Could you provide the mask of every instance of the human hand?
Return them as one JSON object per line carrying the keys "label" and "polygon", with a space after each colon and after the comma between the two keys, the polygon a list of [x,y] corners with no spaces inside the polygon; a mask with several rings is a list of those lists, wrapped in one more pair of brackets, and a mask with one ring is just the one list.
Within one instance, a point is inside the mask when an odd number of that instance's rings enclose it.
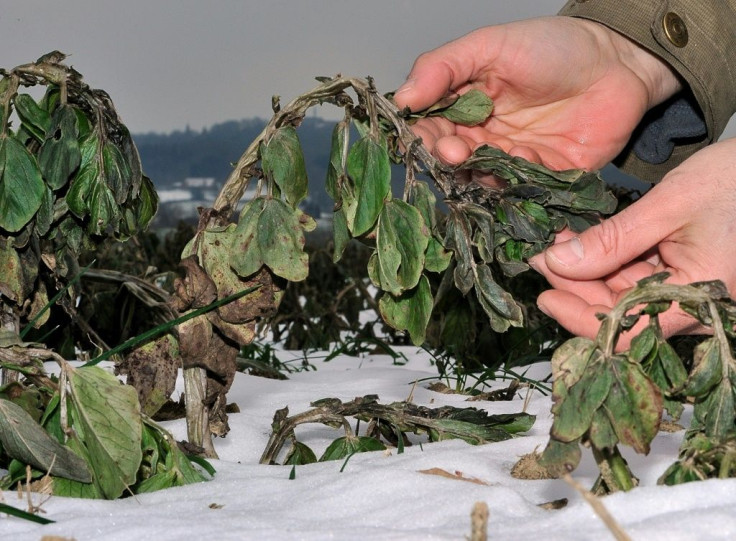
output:
{"label": "human hand", "polygon": [[[595,313],[607,313],[637,281],[658,272],[666,271],[671,274],[666,282],[684,284],[699,281],[718,279],[724,282],[732,296],[736,290],[736,139],[730,139],[701,150],[673,170],[640,199],[616,215],[576,236],[568,231],[558,234],[555,245],[531,259],[530,264],[546,277],[553,289],[543,292],[538,299],[539,308],[574,334],[594,338],[600,325]],[[664,335],[697,333],[703,330],[695,319],[678,310],[671,309],[659,316]],[[618,343],[618,350],[627,349],[631,340],[647,322],[642,320],[631,331],[623,334]]]}
{"label": "human hand", "polygon": [[474,127],[465,127],[440,118],[423,119],[415,125],[414,131],[439,159],[449,164],[462,163],[480,144],[492,144],[511,154],[557,169],[579,168],[596,169],[606,164],[620,152],[646,111],[675,93],[680,87],[677,79],[665,63],[627,39],[600,24],[584,20],[558,16],[542,18],[483,28],[421,56],[417,59],[405,84],[396,91],[395,100],[399,107],[420,112],[450,93],[463,93],[473,87],[487,93],[495,102],[494,114],[486,122]]}

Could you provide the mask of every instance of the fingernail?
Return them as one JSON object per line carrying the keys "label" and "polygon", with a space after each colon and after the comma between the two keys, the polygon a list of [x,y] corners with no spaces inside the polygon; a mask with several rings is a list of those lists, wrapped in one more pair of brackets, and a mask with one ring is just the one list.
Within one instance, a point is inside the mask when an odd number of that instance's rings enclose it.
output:
{"label": "fingernail", "polygon": [[409,78],[396,90],[395,95],[398,94],[411,90],[414,88],[415,80],[416,79],[410,78]]}
{"label": "fingernail", "polygon": [[544,304],[538,303],[537,305],[539,310],[546,315],[550,317],[552,317],[550,312],[546,306]]}
{"label": "fingernail", "polygon": [[539,272],[538,267],[538,258],[541,257],[541,254],[538,254],[527,260],[527,262],[532,269],[538,272]]}
{"label": "fingernail", "polygon": [[577,264],[583,259],[584,253],[583,247],[578,237],[575,237],[563,243],[554,245],[547,250],[547,255],[551,257],[564,266],[572,266]]}

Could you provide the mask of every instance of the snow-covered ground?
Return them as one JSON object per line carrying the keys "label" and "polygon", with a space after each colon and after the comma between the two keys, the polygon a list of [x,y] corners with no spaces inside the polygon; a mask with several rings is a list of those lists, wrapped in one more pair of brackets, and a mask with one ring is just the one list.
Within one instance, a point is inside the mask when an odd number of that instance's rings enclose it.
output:
{"label": "snow-covered ground", "polygon": [[[229,396],[242,410],[230,416],[231,434],[215,443],[221,459],[212,462],[218,473],[212,481],[116,501],[91,501],[53,497],[43,504],[44,516],[57,522],[43,526],[0,514],[0,540],[26,541],[52,536],[78,540],[235,540],[246,539],[355,540],[464,540],[471,532],[470,512],[476,502],[485,502],[489,508],[488,539],[541,540],[612,539],[612,534],[582,497],[562,480],[521,481],[508,474],[520,456],[545,446],[550,423],[550,399],[534,392],[526,410],[538,416],[530,433],[509,441],[475,447],[458,440],[407,447],[404,453],[371,452],[352,456],[341,474],[342,460],[297,467],[295,480],[288,479],[292,467],[258,465],[258,461],[266,443],[274,411],[288,405],[291,415],[308,409],[310,401],[330,396],[345,400],[376,393],[384,403],[408,398],[414,382],[438,374],[423,353],[408,347],[401,349],[410,362],[396,367],[388,356],[340,357],[330,362],[313,361],[318,370],[293,374],[285,382],[239,374]],[[630,538],[652,541],[736,539],[736,480],[703,482],[673,487],[656,486],[656,479],[674,459],[682,434],[659,434],[647,459],[626,453],[634,472],[640,477],[641,486],[629,493],[610,496],[601,501]],[[512,402],[464,402],[464,396],[440,394],[426,389],[427,381],[417,383],[413,393],[414,403],[429,406],[451,405],[483,407],[493,414],[522,411],[525,390]],[[298,437],[318,454],[341,433],[319,425],[303,425],[297,428]],[[586,487],[591,487],[597,472],[589,455],[573,476]],[[421,472],[435,467],[458,476],[480,480],[483,485]],[[544,510],[538,504],[567,497],[570,503],[562,510]],[[186,437],[183,420],[167,424],[179,439]],[[5,503],[26,508],[13,491],[3,493]],[[547,373],[546,365],[532,368],[538,376]]]}

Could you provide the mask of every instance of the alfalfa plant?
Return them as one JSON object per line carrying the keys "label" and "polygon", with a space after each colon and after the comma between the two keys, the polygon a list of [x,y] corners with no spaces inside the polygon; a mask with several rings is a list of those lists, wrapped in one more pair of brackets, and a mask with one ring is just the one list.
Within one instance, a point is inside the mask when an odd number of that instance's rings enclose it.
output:
{"label": "alfalfa plant", "polygon": [[[553,473],[560,474],[575,470],[580,460],[583,446],[590,448],[599,467],[600,476],[594,488],[598,494],[631,489],[638,483],[617,447],[621,444],[628,445],[639,453],[647,454],[660,426],[664,411],[677,420],[683,411],[682,401],[689,400],[693,403],[694,415],[681,447],[679,459],[660,478],[660,483],[673,484],[702,479],[732,477],[736,475],[736,403],[735,399],[736,363],[731,345],[735,334],[736,306],[724,285],[718,281],[679,285],[665,283],[666,272],[643,280],[623,298],[608,315],[601,316],[602,324],[596,339],[573,338],[558,348],[552,359],[554,418],[549,442],[542,455],[542,463]],[[672,308],[674,304],[712,330],[712,335],[699,343],[692,352],[693,364],[689,371],[671,345],[664,339],[658,318],[661,313]],[[616,351],[616,345],[619,335],[643,318],[648,317],[648,324],[632,341],[629,351]]]}
{"label": "alfalfa plant", "polygon": [[[287,282],[304,280],[309,272],[304,233],[314,228],[316,222],[299,208],[310,188],[297,128],[310,107],[330,103],[344,110],[344,118],[334,126],[326,186],[335,203],[333,217],[334,260],[339,260],[351,239],[362,242],[372,251],[366,268],[371,282],[382,293],[377,305],[384,320],[395,329],[406,332],[414,344],[423,344],[434,308],[446,298],[454,298],[436,314],[441,334],[468,329],[468,322],[483,318],[496,333],[524,324],[523,307],[504,286],[505,280],[529,269],[525,260],[544,249],[565,226],[580,231],[615,209],[616,200],[596,173],[574,170],[556,172],[485,146],[457,168],[448,168],[436,160],[410,129],[415,118],[437,114],[468,125],[484,122],[492,112],[493,104],[484,93],[472,90],[418,114],[398,110],[390,96],[378,93],[372,80],[338,76],[319,79],[320,85],[282,107],[277,98],[273,102],[274,115],[260,135],[245,150],[212,207],[202,213],[197,233],[182,255],[186,276],[178,284],[178,308],[182,314],[251,286],[257,291],[179,327],[179,348],[185,369],[190,440],[214,456],[210,435],[226,433],[225,397],[236,369],[236,351],[254,339],[257,322],[273,316]],[[458,176],[472,172],[497,176],[505,185],[495,188],[459,182]],[[403,164],[405,171],[402,194],[396,198],[392,193],[391,163]],[[438,217],[436,196],[422,176],[432,182],[449,209],[445,220]],[[257,195],[240,207],[240,201],[251,182]],[[470,295],[475,299],[476,312],[466,312]],[[351,126],[359,133],[351,142]],[[237,223],[230,220],[240,208]]]}
{"label": "alfalfa plant", "polygon": [[[157,197],[150,180],[142,173],[140,160],[127,128],[119,119],[109,95],[86,85],[77,71],[63,63],[64,55],[54,51],[31,63],[0,71],[0,330],[0,368],[4,377],[0,389],[0,467],[7,472],[0,480],[0,489],[7,489],[27,478],[27,467],[32,469],[31,478],[50,476],[53,493],[70,496],[111,498],[204,480],[204,476],[190,462],[171,436],[143,413],[135,389],[120,384],[117,378],[97,366],[74,367],[44,345],[23,341],[29,328],[43,324],[52,301],[58,300],[73,315],[75,281],[80,273],[77,258],[106,238],[125,239],[146,228],[157,208]],[[47,88],[38,102],[22,89],[35,86]],[[57,361],[60,376],[50,376],[44,368],[43,361]]]}

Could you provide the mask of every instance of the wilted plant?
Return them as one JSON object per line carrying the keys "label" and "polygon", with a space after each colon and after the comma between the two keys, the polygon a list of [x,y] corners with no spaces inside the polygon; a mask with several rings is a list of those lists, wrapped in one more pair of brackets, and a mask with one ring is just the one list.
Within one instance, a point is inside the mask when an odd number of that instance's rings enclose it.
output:
{"label": "wilted plant", "polygon": [[[601,317],[603,323],[595,341],[577,337],[563,344],[552,358],[554,417],[550,440],[541,460],[552,472],[560,474],[575,469],[581,457],[581,445],[591,448],[601,473],[595,489],[602,493],[629,489],[637,484],[619,450],[618,444],[628,445],[640,453],[647,454],[652,440],[658,432],[664,411],[677,420],[683,410],[682,401],[687,398],[694,402],[694,416],[681,449],[681,460],[668,469],[659,482],[670,484],[711,477],[729,477],[735,475],[733,447],[736,442],[734,388],[736,365],[731,347],[736,321],[736,305],[721,282],[706,282],[687,285],[664,284],[667,274],[662,273],[641,281],[608,315]],[[659,314],[671,308],[673,303],[712,330],[713,335],[698,344],[693,353],[693,367],[688,373],[683,362],[663,336],[658,319]],[[616,352],[616,344],[620,333],[630,328],[644,316],[649,316],[648,325],[634,338],[628,351]]]}
{"label": "wilted plant", "polygon": [[[191,401],[189,438],[213,453],[208,433],[224,434],[224,396],[233,378],[237,348],[253,340],[257,320],[270,317],[281,299],[286,281],[303,281],[309,272],[304,234],[316,225],[298,206],[307,197],[309,186],[297,129],[309,107],[330,102],[344,110],[344,118],[334,127],[326,187],[334,201],[334,259],[339,260],[350,239],[357,239],[372,249],[367,271],[373,285],[383,292],[377,304],[384,320],[397,330],[405,331],[416,345],[424,342],[433,307],[454,290],[460,291],[459,300],[472,293],[493,330],[500,332],[523,324],[523,308],[500,283],[503,276],[514,276],[528,268],[525,259],[541,251],[564,226],[579,231],[615,208],[616,200],[597,174],[576,170],[556,172],[485,146],[456,169],[441,165],[411,132],[410,125],[418,116],[441,115],[469,125],[480,123],[492,113],[492,101],[482,93],[474,90],[418,114],[398,110],[389,96],[379,95],[371,80],[339,77],[319,79],[321,84],[282,108],[275,99],[273,117],[259,137],[245,150],[211,209],[203,212],[197,234],[182,256],[187,275],[178,285],[178,307],[183,313],[248,287],[258,286],[258,291],[179,328],[180,349],[186,371],[187,399]],[[494,188],[457,182],[458,174],[472,172],[497,176],[506,185]],[[392,196],[391,162],[404,164],[406,173],[402,197]],[[419,174],[429,177],[450,210],[445,221],[437,218],[435,195]],[[229,222],[250,182],[256,182],[256,196],[242,207],[237,224]],[[351,125],[357,129],[358,140],[350,142]]]}
{"label": "wilted plant", "polygon": [[[79,255],[92,249],[106,237],[125,239],[144,229],[156,213],[158,200],[151,181],[143,174],[139,157],[128,130],[120,120],[109,96],[103,91],[90,88],[83,82],[81,74],[62,63],[66,56],[56,51],[41,57],[35,62],[0,71],[0,231],[0,320],[4,329],[19,333],[24,321],[40,327],[49,313],[41,310],[48,303],[49,288],[68,282],[79,273]],[[47,91],[38,102],[20,89],[44,85]],[[71,310],[71,294],[62,299],[62,304]],[[15,118],[18,122],[17,129],[12,129]]]}

